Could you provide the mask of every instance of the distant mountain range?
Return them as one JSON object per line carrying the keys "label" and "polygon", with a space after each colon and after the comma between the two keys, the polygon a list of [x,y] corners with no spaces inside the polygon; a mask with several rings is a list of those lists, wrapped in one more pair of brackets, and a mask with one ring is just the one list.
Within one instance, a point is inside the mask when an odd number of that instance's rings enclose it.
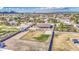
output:
{"label": "distant mountain range", "polygon": [[63,13],[67,12],[70,13],[68,12],[73,13],[71,12],[79,13],[79,7],[0,7],[0,13],[59,13],[59,12]]}
{"label": "distant mountain range", "polygon": [[0,12],[0,14],[14,14],[18,12],[10,11],[12,12],[7,12],[3,11],[5,12]]}

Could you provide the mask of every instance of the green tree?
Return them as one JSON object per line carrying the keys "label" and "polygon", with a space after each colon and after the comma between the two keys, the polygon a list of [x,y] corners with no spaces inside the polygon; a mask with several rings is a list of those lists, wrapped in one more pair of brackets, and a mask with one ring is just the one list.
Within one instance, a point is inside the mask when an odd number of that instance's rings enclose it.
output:
{"label": "green tree", "polygon": [[62,23],[61,22],[58,28],[61,32],[62,31],[64,30],[64,24]]}
{"label": "green tree", "polygon": [[71,21],[75,21],[73,22],[77,24],[79,23],[79,17],[78,17],[74,15],[70,18]]}

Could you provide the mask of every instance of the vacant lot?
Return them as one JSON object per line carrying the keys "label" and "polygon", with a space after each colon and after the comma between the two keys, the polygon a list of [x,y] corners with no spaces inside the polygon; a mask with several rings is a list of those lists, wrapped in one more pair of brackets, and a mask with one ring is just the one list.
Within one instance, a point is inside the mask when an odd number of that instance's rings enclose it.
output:
{"label": "vacant lot", "polygon": [[33,40],[43,42],[49,39],[50,35],[48,34],[44,34],[44,31],[29,31],[29,32],[24,35],[24,36],[19,39],[24,40]]}
{"label": "vacant lot", "polygon": [[75,33],[67,32],[61,32],[63,33],[58,33],[58,34],[57,36],[57,32],[54,38],[53,49],[53,50],[58,51],[72,51],[79,50],[79,47],[72,42],[72,39],[77,39],[75,38],[79,39],[79,33]]}

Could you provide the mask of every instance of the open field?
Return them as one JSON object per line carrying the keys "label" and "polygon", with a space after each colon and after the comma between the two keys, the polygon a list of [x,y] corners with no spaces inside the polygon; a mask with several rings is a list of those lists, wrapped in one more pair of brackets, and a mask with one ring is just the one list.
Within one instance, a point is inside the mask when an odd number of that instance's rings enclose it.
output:
{"label": "open field", "polygon": [[24,36],[19,39],[24,40],[33,40],[43,42],[49,39],[50,35],[48,34],[44,34],[44,31],[29,31],[29,32],[24,35]]}
{"label": "open field", "polygon": [[58,36],[56,32],[56,36],[54,37],[53,50],[58,51],[64,51],[62,50],[67,51],[75,51],[79,50],[79,47],[72,42],[72,39],[79,39],[79,33],[74,33],[65,32],[61,33],[58,33]]}
{"label": "open field", "polygon": [[7,37],[7,36],[11,35],[16,32],[19,31],[16,27],[8,26],[4,25],[0,25],[0,40],[2,40],[2,39]]}
{"label": "open field", "polygon": [[[22,40],[21,38],[22,38],[27,34],[30,32],[24,31],[26,32],[22,32],[18,34],[4,42],[6,45],[6,47],[4,48],[16,51],[47,51],[49,47],[50,37],[48,42],[47,39],[45,42],[43,41],[44,42],[36,41],[36,39],[30,40],[32,39],[29,39],[25,40],[27,39]],[[40,32],[36,31],[35,32],[34,34],[30,33],[31,35],[32,37],[30,37],[30,34],[29,37],[28,36],[26,37],[24,38],[28,38],[27,37],[29,38],[33,38],[34,35],[35,36],[37,37],[40,36],[39,33],[42,34],[43,34],[43,33],[39,31]],[[37,32],[37,35],[36,34]]]}

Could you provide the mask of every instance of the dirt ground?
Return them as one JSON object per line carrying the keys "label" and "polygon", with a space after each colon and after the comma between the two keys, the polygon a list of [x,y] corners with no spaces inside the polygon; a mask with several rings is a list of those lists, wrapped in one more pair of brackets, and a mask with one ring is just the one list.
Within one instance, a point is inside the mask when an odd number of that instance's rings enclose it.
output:
{"label": "dirt ground", "polygon": [[25,35],[20,38],[22,40],[34,40],[33,37],[37,37],[44,33],[45,32],[39,31],[29,31],[29,32],[25,34]]}
{"label": "dirt ground", "polygon": [[[19,34],[18,34],[4,42],[6,46],[5,49],[7,49],[15,51],[47,51],[49,46],[49,42],[39,42],[30,40],[26,40],[25,42],[25,40],[21,40],[21,36],[22,37],[28,33],[29,32],[23,32]],[[38,35],[40,35],[38,34],[42,32],[38,32],[37,34],[35,33],[32,34],[30,33],[27,38],[31,38],[29,37],[30,35],[34,36],[35,34]]]}
{"label": "dirt ground", "polygon": [[79,49],[78,45],[75,45],[72,41],[72,39],[79,39],[79,33],[71,33],[67,32],[63,32],[58,35],[59,36],[54,37],[53,50],[56,51],[75,51],[79,50]]}

